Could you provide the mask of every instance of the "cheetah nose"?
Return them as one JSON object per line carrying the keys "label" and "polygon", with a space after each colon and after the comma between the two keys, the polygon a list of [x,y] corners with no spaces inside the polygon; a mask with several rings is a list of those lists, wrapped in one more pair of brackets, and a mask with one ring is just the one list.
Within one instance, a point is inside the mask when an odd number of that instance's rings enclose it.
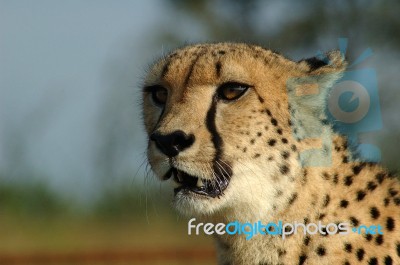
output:
{"label": "cheetah nose", "polygon": [[190,147],[194,143],[195,139],[194,134],[187,134],[180,130],[178,130],[166,135],[157,132],[151,133],[150,139],[155,142],[156,145],[159,150],[169,157],[173,157],[177,155],[182,151]]}

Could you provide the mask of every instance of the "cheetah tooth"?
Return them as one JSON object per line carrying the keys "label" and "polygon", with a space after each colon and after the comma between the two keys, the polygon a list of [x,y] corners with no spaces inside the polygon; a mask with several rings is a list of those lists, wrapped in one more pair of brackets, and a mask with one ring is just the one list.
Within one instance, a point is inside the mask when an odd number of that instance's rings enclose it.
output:
{"label": "cheetah tooth", "polygon": [[202,187],[203,186],[203,182],[201,178],[199,177],[197,181],[197,187]]}
{"label": "cheetah tooth", "polygon": [[181,182],[183,181],[182,174],[179,170],[177,173],[177,177],[180,183]]}

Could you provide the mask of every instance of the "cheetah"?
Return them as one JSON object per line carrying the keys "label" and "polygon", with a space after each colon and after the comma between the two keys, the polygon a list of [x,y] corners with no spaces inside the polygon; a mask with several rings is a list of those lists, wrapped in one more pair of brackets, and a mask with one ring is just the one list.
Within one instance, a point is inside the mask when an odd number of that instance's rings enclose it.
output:
{"label": "cheetah", "polygon": [[[326,115],[326,103],[330,88],[340,79],[348,65],[338,50],[326,53],[329,63],[316,57],[295,62],[263,47],[242,43],[208,43],[187,46],[174,51],[154,63],[149,70],[143,86],[143,120],[148,137],[147,156],[152,170],[160,180],[167,180],[173,184],[173,207],[181,214],[188,217],[196,217],[197,222],[224,223],[235,221],[243,223],[270,222],[337,223],[348,223],[350,227],[381,225],[384,233],[349,233],[345,235],[325,233],[310,234],[294,233],[284,239],[270,234],[257,234],[249,241],[242,235],[214,234],[219,265],[311,264],[400,264],[400,187],[398,178],[376,163],[366,162],[357,159],[344,136],[334,131]],[[320,136],[310,138],[317,130]],[[328,157],[329,163],[319,163]],[[321,150],[314,155],[311,149]]]}

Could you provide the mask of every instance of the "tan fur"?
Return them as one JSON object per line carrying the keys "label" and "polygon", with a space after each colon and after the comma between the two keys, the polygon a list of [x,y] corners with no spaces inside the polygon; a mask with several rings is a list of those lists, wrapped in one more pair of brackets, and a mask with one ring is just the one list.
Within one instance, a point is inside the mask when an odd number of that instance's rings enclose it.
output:
{"label": "tan fur", "polygon": [[[216,237],[219,264],[366,264],[376,258],[379,264],[400,264],[400,186],[398,180],[378,165],[351,160],[352,156],[346,145],[346,140],[332,131],[330,126],[320,123],[324,117],[323,110],[329,89],[341,75],[346,65],[338,52],[329,53],[330,64],[312,70],[306,61],[294,62],[261,47],[244,44],[221,43],[195,45],[182,48],[159,60],[150,70],[145,81],[145,86],[160,85],[168,89],[168,99],[164,110],[153,103],[149,93],[143,92],[143,109],[145,126],[149,135],[156,130],[164,135],[180,129],[197,137],[192,146],[172,158],[168,158],[158,150],[153,141],[148,140],[148,161],[157,176],[162,177],[171,165],[192,175],[207,179],[213,179],[212,164],[216,150],[211,140],[212,136],[206,125],[207,114],[216,90],[223,83],[233,81],[250,85],[249,91],[235,102],[217,102],[215,122],[217,130],[223,141],[221,163],[229,163],[233,173],[229,185],[221,197],[209,198],[198,196],[174,196],[174,206],[179,212],[187,216],[198,218],[198,222],[226,223],[237,220],[241,222],[274,221],[322,222],[326,223],[352,222],[356,219],[363,225],[379,224],[384,227],[383,243],[376,235],[369,240],[359,234],[321,236],[311,235],[308,244],[303,233],[293,235],[284,240],[279,237],[257,235],[247,242],[243,235],[225,235]],[[302,167],[299,161],[299,153],[314,146],[324,149],[323,157],[331,154],[332,162],[328,167]],[[300,88],[296,93],[302,95],[308,91],[318,91],[322,96],[316,99],[306,98],[292,102],[288,96],[288,80],[305,77],[311,79],[319,85]],[[297,137],[292,130],[297,127],[304,132],[322,130],[324,136],[333,138],[329,146],[319,139],[307,139],[301,135]],[[386,229],[388,217],[394,218],[394,228],[390,231]],[[375,220],[371,216],[371,206],[379,209],[379,216]],[[310,156],[303,161],[310,162],[323,158]],[[324,256],[317,253],[321,246],[325,251]],[[340,206],[343,199],[349,203],[346,207]],[[365,193],[361,200],[357,199],[361,191]],[[345,244],[351,244],[351,250],[346,251]],[[221,66],[219,76],[216,67],[217,63]],[[290,114],[289,106],[298,113]],[[302,117],[304,125],[296,124]],[[361,248],[366,253],[360,258]],[[272,138],[276,144],[267,144]]]}

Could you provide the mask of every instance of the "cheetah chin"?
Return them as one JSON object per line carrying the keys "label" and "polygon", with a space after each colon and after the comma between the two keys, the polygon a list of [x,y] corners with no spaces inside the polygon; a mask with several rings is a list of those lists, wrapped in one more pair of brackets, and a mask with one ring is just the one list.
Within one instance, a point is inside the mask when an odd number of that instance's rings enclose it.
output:
{"label": "cheetah chin", "polygon": [[223,196],[225,189],[229,186],[230,178],[222,175],[218,175],[212,180],[205,179],[200,177],[193,176],[185,172],[174,167],[172,167],[166,174],[163,179],[168,179],[173,176],[173,181],[179,185],[174,191],[175,196],[179,193],[184,196],[188,196],[197,195],[209,197],[214,198],[218,197]]}

